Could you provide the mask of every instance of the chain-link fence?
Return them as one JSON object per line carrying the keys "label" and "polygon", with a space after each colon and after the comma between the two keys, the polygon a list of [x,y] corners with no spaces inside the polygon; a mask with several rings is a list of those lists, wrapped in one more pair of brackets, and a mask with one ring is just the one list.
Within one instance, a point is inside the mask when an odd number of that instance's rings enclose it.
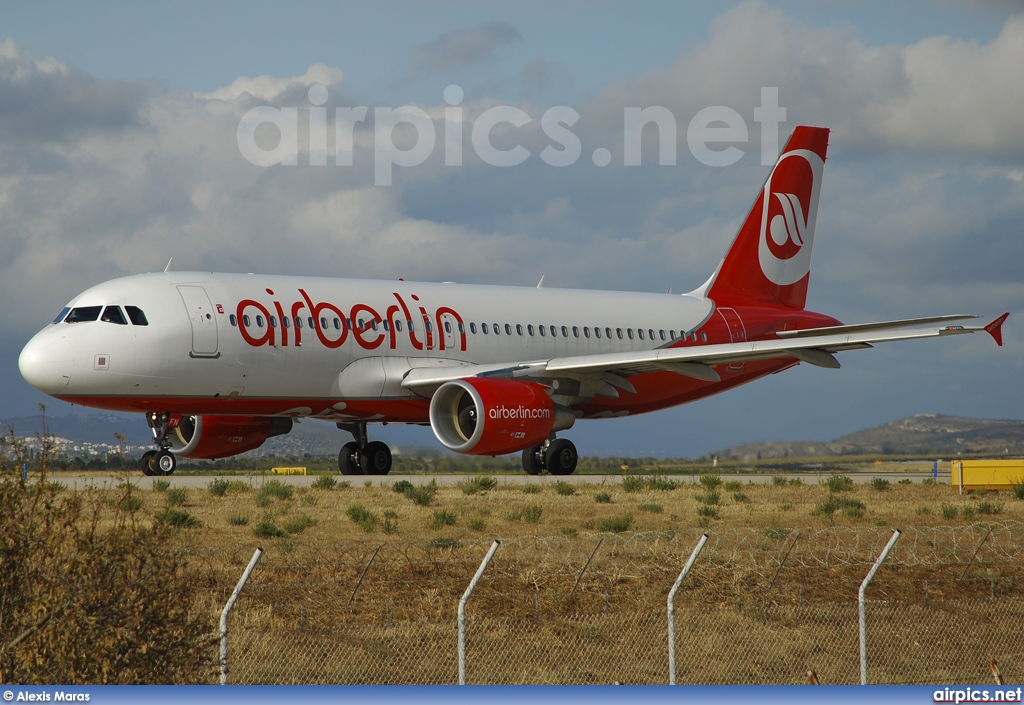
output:
{"label": "chain-link fence", "polygon": [[[456,606],[491,542],[480,543],[344,545],[329,553],[269,548],[230,616],[229,681],[233,683],[450,684],[458,680]],[[669,671],[666,596],[700,533],[628,534],[504,540],[467,606],[466,677],[468,683],[513,684],[667,684]],[[789,684],[807,682],[811,670],[822,684],[859,683],[857,587],[891,534],[891,529],[831,529],[801,533],[768,529],[715,531],[675,599],[675,643],[677,683]],[[867,662],[869,683],[974,683],[992,680],[991,661],[1011,683],[1024,679],[1024,523],[1008,523],[906,530],[867,592]],[[240,554],[231,561],[238,570],[221,582],[232,587],[248,558]],[[210,597],[225,602],[229,588]]]}

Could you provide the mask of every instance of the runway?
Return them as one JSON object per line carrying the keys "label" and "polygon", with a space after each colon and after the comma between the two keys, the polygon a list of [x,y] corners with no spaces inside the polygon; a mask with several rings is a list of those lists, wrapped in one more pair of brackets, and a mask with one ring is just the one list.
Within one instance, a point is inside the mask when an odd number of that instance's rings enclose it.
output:
{"label": "runway", "polygon": [[[243,481],[258,489],[267,481],[276,481],[295,487],[309,487],[317,480],[317,475],[276,475],[268,473],[205,475],[175,474],[166,478],[145,477],[138,473],[119,474],[103,473],[59,473],[51,478],[73,491],[91,487],[99,489],[113,489],[126,480],[143,490],[152,489],[154,481],[169,480],[171,487],[199,489],[205,488],[216,479]],[[932,472],[914,471],[867,472],[845,471],[840,473],[807,471],[794,473],[763,473],[719,474],[724,482],[735,480],[745,484],[771,484],[775,477],[800,480],[806,484],[818,484],[837,474],[844,474],[858,484],[870,483],[876,478],[882,478],[894,483],[908,479],[916,485],[931,477],[944,486],[951,483],[950,473],[940,471],[935,479]],[[563,476],[490,473],[502,485],[521,486],[527,484],[552,485],[559,481],[580,485],[612,486],[621,485],[624,474],[577,474]],[[402,480],[423,486],[433,481],[442,486],[452,486],[471,478],[488,474],[439,473],[430,475],[394,473],[386,476],[353,476],[331,475],[338,481],[348,481],[353,486],[389,486]],[[699,475],[673,475],[663,476],[684,484],[699,484]],[[641,476],[652,476],[648,473]]]}

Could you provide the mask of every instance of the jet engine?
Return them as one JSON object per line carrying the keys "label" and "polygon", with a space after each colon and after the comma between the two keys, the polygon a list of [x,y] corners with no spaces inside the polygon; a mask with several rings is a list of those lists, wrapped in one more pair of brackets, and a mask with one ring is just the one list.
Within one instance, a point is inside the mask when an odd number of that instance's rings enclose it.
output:
{"label": "jet engine", "polygon": [[172,443],[170,449],[175,455],[192,458],[213,459],[232,456],[260,447],[268,438],[289,433],[293,426],[292,418],[232,416],[173,416],[170,421],[170,432],[168,436]]}
{"label": "jet engine", "polygon": [[543,443],[552,432],[569,428],[576,421],[573,413],[565,407],[554,405],[544,386],[536,383],[476,377],[472,377],[448,382],[440,386],[432,397],[429,412],[430,424],[435,435],[444,446],[456,452],[477,455],[500,455],[514,452]]}

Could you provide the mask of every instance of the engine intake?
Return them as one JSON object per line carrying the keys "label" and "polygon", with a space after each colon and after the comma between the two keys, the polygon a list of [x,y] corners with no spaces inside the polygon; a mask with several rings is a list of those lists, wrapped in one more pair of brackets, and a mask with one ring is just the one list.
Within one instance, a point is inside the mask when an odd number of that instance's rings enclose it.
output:
{"label": "engine intake", "polygon": [[479,455],[501,455],[519,451],[543,442],[552,432],[570,428],[576,419],[570,409],[554,405],[544,386],[529,382],[472,377],[448,382],[439,387],[432,397],[429,414],[431,427],[439,441],[448,449],[461,453]]}
{"label": "engine intake", "polygon": [[260,447],[269,437],[290,433],[293,423],[292,418],[282,417],[209,416],[181,416],[172,418],[170,424],[172,431],[169,435],[172,442],[170,450],[176,455],[192,458],[213,459],[232,456]]}

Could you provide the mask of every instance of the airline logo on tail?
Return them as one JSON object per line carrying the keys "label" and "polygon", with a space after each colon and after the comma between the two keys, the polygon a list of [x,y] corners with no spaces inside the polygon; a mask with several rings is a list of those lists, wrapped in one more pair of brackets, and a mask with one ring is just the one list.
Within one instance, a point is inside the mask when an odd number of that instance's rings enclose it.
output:
{"label": "airline logo on tail", "polygon": [[771,283],[780,286],[788,286],[801,280],[809,273],[818,199],[824,162],[814,151],[800,149],[783,154],[765,185],[758,251],[758,258],[762,272]]}

